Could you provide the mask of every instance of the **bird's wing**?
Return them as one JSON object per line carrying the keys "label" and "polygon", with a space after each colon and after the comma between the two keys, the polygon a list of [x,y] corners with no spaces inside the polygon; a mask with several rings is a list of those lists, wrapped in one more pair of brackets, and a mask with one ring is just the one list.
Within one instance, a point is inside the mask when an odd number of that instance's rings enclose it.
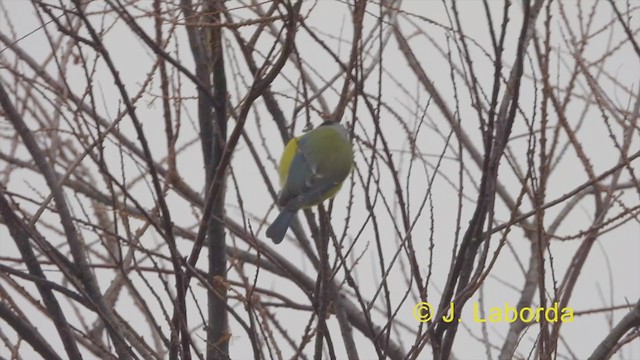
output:
{"label": "bird's wing", "polygon": [[[318,168],[308,161],[309,157],[304,150],[304,146],[299,146],[291,163],[285,186],[282,190],[278,203],[281,206],[293,209],[300,208],[317,202],[329,190],[338,184],[334,181],[328,181],[328,179],[318,174]],[[296,169],[293,173],[291,169]]]}

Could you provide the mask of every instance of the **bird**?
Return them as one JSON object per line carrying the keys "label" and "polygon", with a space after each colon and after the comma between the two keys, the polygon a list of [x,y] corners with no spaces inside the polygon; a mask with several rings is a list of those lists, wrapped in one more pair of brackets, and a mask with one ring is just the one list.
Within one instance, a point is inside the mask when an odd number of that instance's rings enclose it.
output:
{"label": "bird", "polygon": [[339,191],[343,182],[351,172],[354,160],[353,151],[347,130],[337,121],[326,121],[314,129],[298,137],[294,137],[286,145],[280,160],[279,171],[281,190],[277,202],[281,209],[278,216],[266,230],[266,234],[275,244],[279,244],[283,239],[297,210],[313,207],[328,199],[333,198]]}

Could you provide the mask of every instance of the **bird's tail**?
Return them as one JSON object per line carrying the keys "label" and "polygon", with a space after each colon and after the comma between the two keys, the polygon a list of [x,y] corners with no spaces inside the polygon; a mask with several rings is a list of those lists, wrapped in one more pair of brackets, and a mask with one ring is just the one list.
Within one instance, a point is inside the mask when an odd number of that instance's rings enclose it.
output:
{"label": "bird's tail", "polygon": [[277,217],[268,228],[266,232],[267,237],[271,238],[274,243],[279,244],[283,239],[285,235],[296,212],[289,210],[283,209]]}

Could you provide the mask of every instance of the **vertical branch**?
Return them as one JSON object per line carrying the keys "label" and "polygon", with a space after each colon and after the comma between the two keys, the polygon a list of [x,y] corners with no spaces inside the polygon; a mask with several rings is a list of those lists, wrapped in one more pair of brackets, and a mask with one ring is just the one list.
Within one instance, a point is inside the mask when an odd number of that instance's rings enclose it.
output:
{"label": "vertical branch", "polygon": [[[213,83],[213,106],[214,114],[211,153],[205,166],[207,170],[207,179],[206,186],[209,190],[215,176],[221,177],[221,184],[213,208],[211,217],[202,220],[208,223],[207,237],[209,277],[213,282],[214,291],[208,291],[208,306],[207,347],[206,356],[208,360],[229,358],[229,348],[228,317],[226,307],[227,296],[226,281],[225,227],[223,221],[225,214],[224,204],[226,188],[226,169],[219,166],[226,145],[227,129],[227,88],[224,61],[221,20],[224,9],[222,0],[209,0],[205,5],[205,11],[207,23],[211,24],[209,36],[209,47],[208,51],[211,55]],[[223,171],[223,174],[215,174],[216,171]]]}
{"label": "vertical branch", "polygon": [[[531,144],[528,156],[529,168],[532,175],[530,179],[534,205],[536,210],[534,236],[531,249],[531,261],[535,262],[534,267],[537,271],[538,298],[540,306],[546,308],[547,301],[545,277],[546,273],[545,262],[545,251],[548,245],[547,232],[544,224],[545,216],[545,211],[541,208],[545,200],[546,189],[548,174],[547,143],[547,127],[549,122],[548,111],[549,98],[554,94],[549,86],[550,26],[550,12],[551,0],[546,4],[545,23],[544,51],[538,59],[543,81],[543,87],[541,105],[541,113],[538,176],[536,176],[533,144]],[[540,322],[540,330],[537,349],[538,356],[543,359],[552,355],[549,346],[549,323],[543,318]],[[532,138],[535,134],[531,124],[529,133]],[[534,46],[539,55],[538,43],[534,40]]]}
{"label": "vertical branch", "polygon": [[[207,336],[206,359],[225,359],[229,357],[229,348],[228,317],[226,307],[226,265],[224,220],[225,178],[226,169],[219,166],[226,145],[227,131],[227,94],[222,35],[221,18],[224,11],[222,1],[210,0],[204,3],[201,13],[196,13],[190,0],[182,0],[182,10],[189,23],[207,23],[211,27],[199,28],[194,25],[187,25],[187,32],[196,68],[195,74],[202,86],[198,88],[198,117],[200,128],[200,140],[202,148],[205,171],[207,198],[211,197],[210,191],[215,178],[221,179],[220,188],[214,201],[211,214],[201,220],[206,226],[206,240],[208,247],[208,265],[209,277],[215,291],[208,291],[208,316],[206,328]],[[216,173],[222,170],[222,174]]]}
{"label": "vertical branch", "polygon": [[[456,316],[459,316],[465,303],[471,295],[466,290],[474,265],[477,252],[483,241],[489,241],[483,234],[484,225],[492,223],[497,185],[497,179],[499,164],[510,135],[515,118],[517,108],[525,54],[529,42],[532,37],[534,28],[543,0],[537,0],[533,5],[525,1],[524,17],[519,36],[514,66],[511,72],[496,120],[495,129],[490,126],[487,129],[490,142],[486,148],[482,177],[476,208],[462,241],[454,266],[447,282],[439,308],[441,312],[453,298],[454,288],[457,295],[456,300]],[[450,324],[443,322],[438,322],[432,344],[436,358],[445,359],[449,357],[457,331],[458,323],[454,322]]]}
{"label": "vertical branch", "polygon": [[[320,262],[315,291],[314,305],[318,320],[317,324],[314,360],[321,360],[323,352],[323,340],[327,338],[327,343],[330,353],[335,352],[330,342],[330,336],[326,322],[330,297],[330,286],[331,270],[328,257],[328,247],[330,234],[328,214],[322,206],[319,206],[319,214],[320,224],[317,238],[315,239]],[[332,358],[336,357],[333,354]]]}
{"label": "vertical branch", "polygon": [[355,84],[358,88],[362,84],[356,84],[357,78],[352,73],[358,62],[358,58],[361,54],[361,40],[363,27],[363,23],[366,6],[366,0],[355,0],[355,8],[352,16],[352,20],[354,27],[354,33],[352,39],[350,57],[349,62],[345,71],[345,79],[339,100],[335,111],[332,115],[333,120],[340,121],[350,99],[348,95],[351,84]]}

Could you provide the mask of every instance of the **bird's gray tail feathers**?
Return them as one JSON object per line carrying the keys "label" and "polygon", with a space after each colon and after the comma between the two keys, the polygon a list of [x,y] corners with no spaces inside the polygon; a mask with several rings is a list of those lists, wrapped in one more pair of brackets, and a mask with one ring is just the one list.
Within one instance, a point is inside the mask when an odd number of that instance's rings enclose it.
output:
{"label": "bird's gray tail feathers", "polygon": [[275,244],[279,244],[283,239],[285,235],[296,212],[289,210],[283,209],[277,217],[268,228],[266,232],[267,237],[271,238]]}

